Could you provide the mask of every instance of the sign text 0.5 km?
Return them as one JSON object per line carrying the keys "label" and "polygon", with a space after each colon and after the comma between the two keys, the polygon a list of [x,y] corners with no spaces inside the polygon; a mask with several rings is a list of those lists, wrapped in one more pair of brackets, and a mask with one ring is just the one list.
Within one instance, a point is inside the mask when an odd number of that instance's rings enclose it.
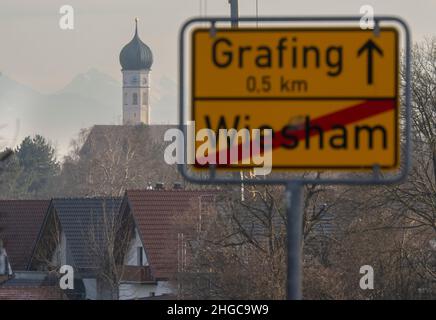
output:
{"label": "sign text 0.5 km", "polygon": [[[396,169],[399,164],[399,135],[398,76],[399,68],[398,31],[393,28],[382,28],[377,36],[370,30],[366,31],[356,28],[269,28],[263,29],[218,29],[212,37],[209,29],[196,29],[192,36],[192,119],[196,125],[196,131],[206,128],[215,130],[222,129],[272,129],[273,137],[272,159],[274,168],[303,169],[369,169],[376,165],[383,169]],[[253,166],[241,163],[227,166],[240,168]]]}

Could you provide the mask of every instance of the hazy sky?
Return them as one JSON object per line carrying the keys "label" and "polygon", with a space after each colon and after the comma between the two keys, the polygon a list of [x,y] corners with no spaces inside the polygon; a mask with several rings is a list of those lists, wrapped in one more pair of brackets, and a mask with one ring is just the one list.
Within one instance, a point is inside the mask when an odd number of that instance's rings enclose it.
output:
{"label": "hazy sky", "polygon": [[[132,38],[135,16],[140,17],[140,37],[152,48],[155,58],[153,69],[153,77],[158,80],[164,75],[175,80],[177,73],[177,36],[180,25],[185,19],[200,14],[200,0],[67,0],[0,0],[0,71],[18,81],[42,92],[47,93],[60,89],[76,75],[94,67],[120,80],[121,76],[118,56],[122,47]],[[413,32],[414,40],[420,40],[426,35],[436,34],[436,0],[372,0],[306,0],[302,1],[286,0],[258,0],[260,15],[358,14],[361,4],[372,4],[378,14],[392,14],[401,16],[408,22]],[[75,10],[75,31],[62,31],[58,25],[60,16],[59,9],[64,4],[72,5]],[[207,15],[227,15],[229,10],[227,0],[207,0]],[[254,15],[256,0],[240,0],[241,15]]]}

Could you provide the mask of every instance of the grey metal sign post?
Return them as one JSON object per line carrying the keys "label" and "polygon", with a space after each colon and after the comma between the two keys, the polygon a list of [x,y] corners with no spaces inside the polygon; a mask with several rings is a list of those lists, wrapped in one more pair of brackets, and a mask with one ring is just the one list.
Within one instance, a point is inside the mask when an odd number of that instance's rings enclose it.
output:
{"label": "grey metal sign post", "polygon": [[[402,139],[400,169],[397,173],[387,176],[382,175],[378,165],[374,165],[372,174],[359,178],[349,177],[317,178],[300,176],[291,178],[251,179],[236,179],[234,175],[230,177],[218,177],[214,166],[210,166],[208,176],[193,175],[188,168],[187,161],[187,152],[185,152],[185,164],[179,164],[178,168],[182,176],[189,182],[201,184],[218,184],[237,185],[243,183],[247,185],[284,185],[286,189],[287,219],[287,251],[288,255],[287,270],[287,298],[294,300],[302,299],[302,261],[303,198],[305,185],[385,185],[399,183],[405,179],[409,171],[411,152],[411,60],[411,47],[410,32],[406,23],[400,18],[389,16],[380,16],[375,18],[376,27],[375,32],[379,29],[380,24],[384,23],[397,25],[402,29],[404,50],[402,66],[405,77],[405,85],[402,92],[404,103],[402,109],[404,122],[402,122],[400,131]],[[184,133],[185,149],[188,145],[187,118],[185,113],[187,105],[187,89],[191,86],[187,85],[186,60],[188,47],[185,42],[189,30],[196,24],[209,24],[213,35],[217,24],[231,24],[234,20],[227,17],[211,17],[207,18],[197,18],[189,20],[182,26],[179,36],[179,129]],[[301,23],[332,24],[359,24],[361,17],[351,16],[340,16],[336,17],[269,17],[251,18],[243,17],[238,19],[239,23],[266,23],[270,24],[285,23],[291,23],[296,24]]]}
{"label": "grey metal sign post", "polygon": [[239,8],[238,0],[228,0],[230,5],[231,10],[230,10],[232,22],[232,27],[237,28],[238,26]]}
{"label": "grey metal sign post", "polygon": [[287,255],[288,259],[287,264],[287,284],[286,289],[288,300],[302,300],[302,241],[303,219],[303,185],[299,183],[293,183],[291,182],[286,185],[286,197],[288,201],[286,205],[287,229]]}

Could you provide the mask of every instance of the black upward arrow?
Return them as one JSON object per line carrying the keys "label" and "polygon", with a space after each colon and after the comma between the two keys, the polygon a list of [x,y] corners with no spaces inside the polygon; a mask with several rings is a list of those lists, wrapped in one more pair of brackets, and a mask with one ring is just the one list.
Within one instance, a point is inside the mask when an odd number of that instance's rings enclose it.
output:
{"label": "black upward arrow", "polygon": [[366,50],[367,52],[367,83],[371,85],[373,82],[373,52],[375,51],[381,56],[383,56],[383,51],[378,47],[376,43],[369,39],[359,50],[357,54],[358,57],[362,55]]}

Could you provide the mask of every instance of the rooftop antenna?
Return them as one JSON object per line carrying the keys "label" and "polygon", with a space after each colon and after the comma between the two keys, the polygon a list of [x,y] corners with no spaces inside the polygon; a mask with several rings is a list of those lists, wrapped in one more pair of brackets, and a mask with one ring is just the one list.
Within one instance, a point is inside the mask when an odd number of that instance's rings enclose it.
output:
{"label": "rooftop antenna", "polygon": [[231,24],[233,28],[238,28],[239,22],[239,11],[238,0],[228,0],[229,4],[230,4],[231,14],[231,20],[232,20]]}

